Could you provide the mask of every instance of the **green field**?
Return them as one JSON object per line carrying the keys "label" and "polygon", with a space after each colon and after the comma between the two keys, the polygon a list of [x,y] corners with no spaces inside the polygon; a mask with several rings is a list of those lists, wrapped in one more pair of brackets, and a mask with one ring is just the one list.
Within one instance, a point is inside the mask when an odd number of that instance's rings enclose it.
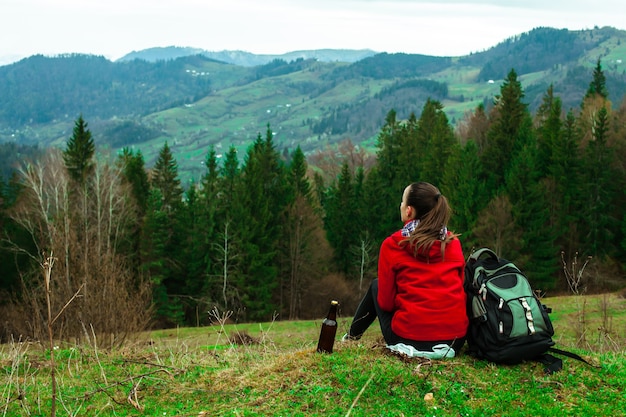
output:
{"label": "green field", "polygon": [[[14,342],[0,346],[0,416],[51,416],[53,367],[57,384],[56,415],[71,416],[466,416],[621,416],[626,408],[626,374],[624,354],[626,343],[626,299],[620,294],[547,298],[543,301],[553,309],[557,346],[579,353],[600,366],[596,368],[568,358],[564,358],[564,370],[551,375],[544,374],[541,364],[532,362],[514,366],[498,366],[477,360],[462,353],[454,359],[435,361],[411,359],[390,354],[381,342],[379,329],[373,326],[360,342],[336,342],[333,355],[314,353],[320,324],[316,321],[275,321],[267,323],[227,324],[227,314],[214,313],[214,325],[209,327],[172,329],[148,332],[121,347],[108,351],[100,349],[94,340],[71,344],[59,342],[54,350],[55,364],[50,363],[50,350],[35,342]],[[340,317],[337,339],[349,327],[350,317]]]}

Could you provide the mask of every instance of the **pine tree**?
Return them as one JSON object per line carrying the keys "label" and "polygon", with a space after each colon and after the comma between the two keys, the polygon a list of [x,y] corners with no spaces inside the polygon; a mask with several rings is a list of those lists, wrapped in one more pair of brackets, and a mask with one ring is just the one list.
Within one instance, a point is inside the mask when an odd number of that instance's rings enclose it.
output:
{"label": "pine tree", "polygon": [[329,187],[326,198],[324,226],[326,231],[328,241],[334,252],[334,263],[337,270],[347,275],[351,269],[352,264],[350,248],[358,244],[358,228],[360,224],[354,217],[354,207],[358,206],[354,193],[355,191],[353,179],[347,162],[343,163],[341,172],[335,183]]}
{"label": "pine tree", "polygon": [[204,319],[208,304],[204,295],[206,288],[206,276],[205,255],[207,248],[205,244],[206,226],[205,207],[197,189],[196,184],[192,182],[185,193],[185,197],[180,216],[181,240],[180,256],[178,260],[181,264],[182,274],[185,278],[181,293],[184,297],[182,300],[184,307],[186,323],[199,325]]}
{"label": "pine tree", "polygon": [[94,171],[94,164],[93,159],[95,151],[95,145],[90,131],[81,114],[75,123],[72,135],[66,144],[66,148],[63,153],[63,158],[67,169],[72,179],[80,186],[84,185],[87,179]]}
{"label": "pine tree", "polygon": [[482,174],[489,180],[490,184],[489,188],[497,192],[504,187],[504,182],[512,161],[518,153],[520,153],[526,143],[531,125],[527,105],[522,102],[524,95],[520,82],[517,78],[516,70],[511,70],[500,89],[500,95],[496,97],[495,105],[491,112],[491,122],[487,143],[481,158],[484,169]]}
{"label": "pine tree", "polygon": [[170,326],[174,324],[184,324],[182,306],[178,297],[170,296],[171,292],[168,288],[168,282],[174,274],[170,250],[171,246],[171,229],[167,227],[169,220],[169,213],[162,210],[163,206],[162,202],[163,198],[159,188],[152,188],[147,203],[147,212],[142,229],[141,244],[142,271],[148,278],[152,286],[153,303],[155,307],[155,317],[160,325]]}
{"label": "pine tree", "polygon": [[507,191],[511,201],[513,216],[517,229],[521,231],[521,240],[520,255],[516,257],[518,266],[526,273],[533,286],[544,290],[554,288],[556,284],[555,278],[558,267],[558,249],[554,244],[556,235],[554,228],[550,227],[550,219],[549,212],[545,210],[548,205],[549,196],[539,176],[539,171],[536,165],[537,161],[537,147],[533,144],[528,144],[513,162],[507,177]]}
{"label": "pine tree", "polygon": [[[407,183],[419,180],[429,182],[438,186],[442,183],[443,177],[448,168],[448,160],[453,151],[456,141],[453,131],[443,110],[443,105],[439,102],[434,100],[428,99],[423,108],[418,124],[417,134],[419,138],[420,148],[410,155],[416,159],[420,165],[420,176],[411,178]],[[408,166],[413,166],[416,164],[412,164]]]}
{"label": "pine tree", "polygon": [[365,196],[366,189],[365,184],[366,179],[364,167],[359,167],[354,177],[354,191],[353,216],[352,223],[355,225],[354,232],[358,240],[353,243],[349,249],[351,258],[349,259],[355,268],[354,274],[359,278],[359,290],[364,291],[369,280],[365,278],[376,276],[376,263],[379,247],[379,245],[372,239],[371,232],[366,224],[367,213],[369,209]]}
{"label": "pine tree", "polygon": [[[411,113],[406,121],[399,122],[393,136],[387,139],[387,145],[395,145],[393,148],[387,146],[387,150],[391,152],[397,152],[397,154],[391,154],[397,161],[396,166],[387,166],[383,169],[389,169],[394,178],[392,187],[395,189],[404,189],[408,184],[424,177],[423,171],[425,162],[428,158],[426,150],[429,144],[430,133],[427,126],[420,130],[420,123],[413,112]],[[393,199],[397,201],[397,196]]]}
{"label": "pine tree", "polygon": [[609,125],[608,113],[606,107],[602,107],[598,113],[592,127],[593,140],[588,142],[584,158],[584,166],[587,204],[583,207],[584,213],[586,234],[585,239],[585,253],[594,256],[608,255],[612,253],[611,244],[617,224],[610,209],[614,196],[613,185],[615,176],[612,166],[613,153],[607,142],[607,136]]}
{"label": "pine tree", "polygon": [[[237,283],[243,280],[245,271],[238,265],[245,261],[242,241],[246,239],[245,232],[235,219],[245,219],[249,214],[249,209],[244,201],[245,191],[242,184],[242,176],[236,148],[231,146],[224,159],[222,166],[218,168],[217,182],[212,200],[206,202],[208,208],[214,205],[215,211],[212,236],[207,235],[208,250],[207,255],[208,295],[212,301],[222,308],[234,311],[241,311],[245,308],[242,297],[246,295],[237,288]],[[205,182],[216,175],[212,172],[214,163],[210,161],[207,165],[207,174]],[[214,187],[207,184],[205,191]],[[207,192],[206,199],[211,194]]]}
{"label": "pine tree", "polygon": [[183,314],[180,296],[185,294],[186,278],[184,274],[183,266],[179,260],[183,258],[182,251],[182,242],[184,233],[181,224],[183,203],[182,198],[183,192],[178,175],[178,166],[166,142],[160,151],[152,171],[151,182],[151,193],[148,211],[145,222],[144,231],[147,235],[142,241],[142,262],[143,268],[150,272],[150,278],[155,286],[155,296],[162,299],[155,299],[155,303],[168,303],[162,306],[160,319],[168,321],[172,324],[183,324]]}
{"label": "pine tree", "polygon": [[[413,129],[405,127],[401,122],[396,120],[396,113],[392,110],[387,115],[384,126],[378,136],[376,165],[372,168],[365,179],[364,190],[365,205],[369,208],[365,214],[364,227],[373,241],[380,242],[398,228],[398,207],[403,189],[408,185],[407,181],[417,176],[417,169],[408,156],[411,152],[403,148],[403,138],[407,130]],[[405,161],[401,162],[404,157]]]}
{"label": "pine tree", "polygon": [[450,157],[449,164],[450,168],[444,172],[442,181],[441,190],[448,199],[453,211],[449,228],[460,234],[465,248],[471,248],[480,244],[477,240],[475,234],[475,228],[479,214],[486,206],[489,201],[484,197],[488,195],[485,182],[476,175],[481,169],[481,163],[479,157],[478,147],[475,141],[469,140],[463,148],[456,148]]}
{"label": "pine tree", "polygon": [[206,171],[202,177],[199,195],[200,213],[199,224],[202,253],[201,259],[203,260],[203,285],[201,291],[202,296],[207,300],[215,300],[218,286],[215,278],[220,275],[219,264],[219,254],[216,248],[219,234],[218,231],[218,224],[219,218],[218,211],[220,204],[221,186],[220,169],[217,154],[213,146],[211,146],[205,160]]}
{"label": "pine tree", "polygon": [[145,163],[144,158],[140,150],[134,151],[126,147],[122,149],[121,153],[118,157],[118,163],[121,167],[124,178],[131,188],[132,195],[137,205],[138,209],[139,218],[144,216],[146,209],[150,186],[147,173],[145,167]]}
{"label": "pine tree", "polygon": [[128,148],[124,148],[118,156],[117,164],[121,171],[123,180],[130,189],[130,194],[134,203],[134,211],[137,221],[132,225],[128,235],[128,240],[125,245],[120,248],[121,252],[126,254],[130,261],[131,267],[138,277],[141,260],[140,252],[141,230],[144,217],[146,214],[150,192],[150,186],[143,157],[140,151],[134,152]]}
{"label": "pine tree", "polygon": [[538,167],[541,171],[541,177],[548,176],[548,168],[552,165],[554,148],[560,141],[560,136],[562,133],[562,125],[561,116],[562,108],[560,98],[554,96],[553,86],[551,85],[543,96],[542,103],[538,109],[535,118],[537,126],[538,162]]}
{"label": "pine tree", "polygon": [[71,197],[72,201],[69,206],[69,216],[66,220],[68,224],[75,224],[77,229],[73,230],[81,241],[81,245],[73,249],[71,255],[69,246],[64,247],[66,259],[72,258],[81,260],[77,263],[83,269],[74,273],[83,277],[83,293],[89,295],[91,288],[91,270],[88,259],[92,256],[91,252],[90,232],[92,219],[90,215],[93,211],[91,206],[93,202],[92,193],[94,178],[95,165],[94,161],[95,145],[90,131],[81,114],[75,123],[72,137],[69,139],[63,152],[63,158],[66,169],[72,182],[70,186],[72,191]]}
{"label": "pine tree", "polygon": [[274,290],[278,287],[276,258],[282,225],[283,212],[286,208],[285,189],[285,175],[284,166],[274,145],[272,132],[268,124],[265,140],[259,135],[247,153],[242,170],[242,180],[237,202],[240,206],[242,215],[235,218],[236,234],[241,237],[242,250],[241,273],[237,284],[246,312],[251,319],[268,319],[277,308],[273,300]]}
{"label": "pine tree", "polygon": [[593,78],[591,82],[585,95],[585,98],[596,96],[600,96],[604,99],[608,99],[608,91],[606,87],[606,78],[602,69],[601,63],[601,59],[598,58],[596,66],[593,72]]}
{"label": "pine tree", "polygon": [[316,246],[321,246],[316,233],[321,227],[321,220],[315,208],[315,200],[313,191],[307,176],[307,164],[304,154],[299,145],[292,155],[288,173],[288,205],[285,211],[284,226],[284,236],[281,240],[282,252],[284,253],[285,275],[288,314],[290,319],[300,318],[302,314],[302,304],[306,286],[316,277],[320,275],[318,263],[315,258]]}
{"label": "pine tree", "polygon": [[21,271],[26,270],[29,259],[28,253],[38,253],[35,244],[29,236],[27,232],[14,221],[9,214],[10,210],[15,204],[22,191],[22,187],[19,182],[16,173],[6,183],[0,174],[0,228],[3,232],[3,239],[5,243],[11,242],[11,246],[22,248],[17,252],[9,248],[4,244],[0,245],[0,293],[11,293],[20,294],[22,287]]}
{"label": "pine tree", "polygon": [[151,183],[152,187],[159,189],[162,196],[162,210],[173,213],[179,208],[182,201],[183,190],[178,177],[178,165],[166,141],[160,151],[156,162],[152,172]]}
{"label": "pine tree", "polygon": [[223,194],[220,199],[221,201],[219,213],[221,214],[222,219],[227,218],[232,218],[231,211],[236,194],[240,177],[240,170],[236,147],[231,146],[225,158],[224,163],[220,171],[221,183],[222,181],[220,188]]}

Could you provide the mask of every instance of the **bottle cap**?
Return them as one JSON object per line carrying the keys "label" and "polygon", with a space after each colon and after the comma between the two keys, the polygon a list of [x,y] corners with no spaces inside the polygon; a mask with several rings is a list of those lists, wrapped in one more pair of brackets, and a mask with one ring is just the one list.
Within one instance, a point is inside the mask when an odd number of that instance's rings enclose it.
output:
{"label": "bottle cap", "polygon": [[331,305],[338,305],[339,303],[338,301],[334,300],[332,300],[331,303]]}

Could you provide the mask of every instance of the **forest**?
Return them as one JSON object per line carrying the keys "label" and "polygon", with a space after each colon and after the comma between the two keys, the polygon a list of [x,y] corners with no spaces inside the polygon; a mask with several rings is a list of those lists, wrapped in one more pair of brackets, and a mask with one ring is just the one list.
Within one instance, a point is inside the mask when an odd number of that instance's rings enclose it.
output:
{"label": "forest", "polygon": [[212,311],[228,312],[232,321],[290,320],[322,317],[330,299],[338,299],[348,313],[376,273],[378,247],[386,236],[401,227],[398,207],[404,187],[413,181],[428,181],[439,187],[454,209],[449,228],[459,234],[466,255],[478,247],[489,246],[500,255],[515,261],[527,274],[533,286],[545,296],[568,291],[564,270],[586,265],[584,291],[612,291],[623,287],[626,240],[625,192],[626,180],[626,102],[613,106],[599,59],[578,107],[565,109],[550,85],[544,93],[540,107],[531,115],[516,70],[511,69],[492,103],[478,106],[453,128],[440,101],[427,97],[420,113],[401,120],[391,108],[377,136],[377,150],[372,154],[348,141],[306,156],[299,147],[288,153],[277,151],[270,124],[240,156],[233,146],[221,157],[212,146],[207,146],[203,176],[186,187],[181,184],[176,156],[165,141],[154,166],[148,170],[141,151],[127,148],[113,156],[99,151],[86,119],[79,115],[64,149],[51,148],[36,153],[9,178],[1,178],[0,211],[1,239],[0,256],[0,339],[14,336],[38,338],[45,333],[46,290],[45,271],[49,271],[50,296],[53,311],[60,311],[58,336],[80,338],[94,330],[118,342],[131,332],[147,328],[206,325]]}

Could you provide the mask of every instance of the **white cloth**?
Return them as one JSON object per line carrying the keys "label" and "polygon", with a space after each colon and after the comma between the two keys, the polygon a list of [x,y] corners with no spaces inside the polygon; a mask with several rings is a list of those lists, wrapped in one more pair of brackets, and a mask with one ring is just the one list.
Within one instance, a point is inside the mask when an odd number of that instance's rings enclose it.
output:
{"label": "white cloth", "polygon": [[394,345],[387,345],[387,348],[394,352],[401,353],[410,357],[420,357],[432,359],[452,358],[455,357],[455,352],[453,348],[446,344],[438,344],[434,346],[432,351],[420,351],[416,349],[412,346],[401,343]]}

